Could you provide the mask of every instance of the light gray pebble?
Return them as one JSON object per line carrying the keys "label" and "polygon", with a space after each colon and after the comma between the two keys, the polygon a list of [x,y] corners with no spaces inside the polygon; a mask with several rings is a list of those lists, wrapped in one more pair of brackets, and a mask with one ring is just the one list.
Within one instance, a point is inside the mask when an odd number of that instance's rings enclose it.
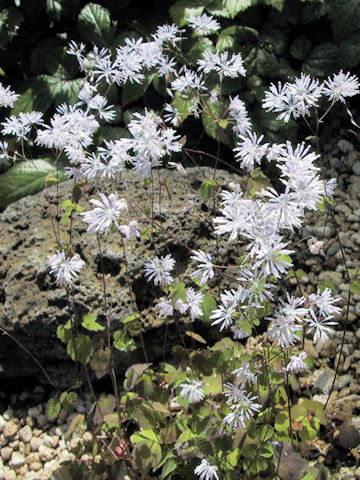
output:
{"label": "light gray pebble", "polygon": [[40,405],[33,407],[29,408],[28,411],[28,416],[35,418],[42,412],[42,406],[40,403]]}
{"label": "light gray pebble", "polygon": [[7,422],[3,429],[3,433],[7,438],[11,438],[15,437],[16,434],[20,428],[20,424],[18,419],[13,418]]}
{"label": "light gray pebble", "polygon": [[36,418],[37,423],[39,427],[44,427],[48,422],[48,421],[45,415],[43,414],[39,414]]}
{"label": "light gray pebble", "polygon": [[3,479],[6,480],[16,480],[16,474],[13,469],[5,468],[4,470],[4,474]]}
{"label": "light gray pebble", "polygon": [[352,170],[355,175],[359,176],[360,174],[360,162],[358,159],[352,166]]}
{"label": "light gray pebble", "polygon": [[337,145],[339,148],[341,152],[346,153],[352,152],[354,151],[354,147],[349,141],[344,139],[340,139],[337,143]]}
{"label": "light gray pebble", "polygon": [[6,422],[2,415],[0,415],[0,432],[2,432],[4,427],[6,423]]}
{"label": "light gray pebble", "polygon": [[25,464],[26,458],[25,460],[25,456],[22,453],[18,452],[13,452],[11,458],[10,465],[14,467],[14,468],[18,468]]}
{"label": "light gray pebble", "polygon": [[3,418],[7,421],[8,421],[13,417],[14,413],[12,409],[10,409],[12,408],[8,409],[4,412],[3,413]]}
{"label": "light gray pebble", "polygon": [[6,446],[1,449],[1,457],[3,460],[4,461],[8,461],[10,459],[13,452],[13,449],[7,446]]}
{"label": "light gray pebble", "polygon": [[53,449],[43,444],[39,446],[38,450],[41,461],[46,462],[51,460],[55,457],[56,453],[57,452]]}
{"label": "light gray pebble", "polygon": [[25,443],[29,443],[33,435],[31,428],[27,425],[26,425],[19,430],[19,437],[21,441]]}
{"label": "light gray pebble", "polygon": [[34,452],[38,451],[39,448],[42,444],[42,440],[38,437],[32,437],[32,439],[30,441],[31,450]]}

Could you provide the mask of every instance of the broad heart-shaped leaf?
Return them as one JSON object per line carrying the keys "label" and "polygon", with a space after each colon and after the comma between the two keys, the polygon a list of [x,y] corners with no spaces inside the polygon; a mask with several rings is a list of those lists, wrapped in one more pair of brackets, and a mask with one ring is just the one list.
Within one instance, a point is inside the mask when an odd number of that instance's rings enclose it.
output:
{"label": "broad heart-shaped leaf", "polygon": [[327,75],[331,74],[337,67],[337,62],[338,48],[335,44],[331,43],[323,43],[318,45],[311,51],[306,60],[302,66],[302,71],[315,77]]}
{"label": "broad heart-shaped leaf", "polygon": [[178,26],[185,26],[187,18],[191,15],[195,15],[198,16],[202,14],[204,10],[204,2],[197,0],[180,0],[173,5],[169,10],[169,13],[171,17]]}
{"label": "broad heart-shaped leaf", "polygon": [[103,46],[110,46],[114,38],[116,30],[116,24],[112,23],[109,10],[96,3],[88,3],[82,10],[79,15],[78,20],[79,29],[84,39],[88,42]]}
{"label": "broad heart-shaped leaf", "polygon": [[16,164],[0,176],[0,208],[4,208],[11,203],[25,196],[36,194],[45,188],[46,183],[48,187],[53,184],[66,179],[62,171],[57,173],[55,168],[48,162],[39,158],[38,160],[29,160],[22,162]]}
{"label": "broad heart-shaped leaf", "polygon": [[79,66],[75,57],[66,53],[67,46],[65,41],[62,41],[56,37],[53,37],[40,42],[33,51],[31,55],[31,70],[36,74],[49,74],[55,76],[59,79],[64,80],[74,79],[77,75],[79,71]]}
{"label": "broad heart-shaped leaf", "polygon": [[122,106],[125,106],[137,100],[142,97],[156,74],[146,74],[144,79],[141,84],[135,83],[129,83],[125,84],[122,90]]}
{"label": "broad heart-shaped leaf", "polygon": [[240,12],[245,10],[257,2],[253,0],[224,0],[223,3],[225,10],[229,12],[231,18],[233,18]]}
{"label": "broad heart-shaped leaf", "polygon": [[88,314],[84,315],[83,320],[81,325],[86,329],[90,331],[101,331],[105,329],[105,327],[100,324],[96,321],[96,316],[93,314]]}
{"label": "broad heart-shaped leaf", "polygon": [[43,80],[48,87],[50,93],[56,105],[63,103],[73,104],[78,101],[78,95],[82,82],[81,78],[70,80],[63,80],[55,76],[49,75],[41,75],[39,78]]}
{"label": "broad heart-shaped leaf", "polygon": [[75,342],[74,342],[72,337],[67,345],[67,352],[74,361],[78,361],[84,365],[86,365],[88,362],[92,353],[92,344],[90,338],[85,335],[81,334],[74,338]]}
{"label": "broad heart-shaped leaf", "polygon": [[232,139],[231,128],[223,117],[226,113],[227,105],[218,101],[212,104],[209,103],[206,108],[202,114],[202,122],[206,133],[213,138],[218,141],[222,143],[231,147],[232,145]]}

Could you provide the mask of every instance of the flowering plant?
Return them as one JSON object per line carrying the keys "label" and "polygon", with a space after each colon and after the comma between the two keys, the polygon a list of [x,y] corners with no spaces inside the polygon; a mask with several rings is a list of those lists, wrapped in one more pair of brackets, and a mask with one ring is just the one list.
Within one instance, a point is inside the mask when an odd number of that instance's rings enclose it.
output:
{"label": "flowering plant", "polygon": [[[74,283],[86,266],[72,243],[71,229],[74,221],[85,222],[89,233],[97,236],[100,258],[102,237],[110,236],[121,243],[130,287],[132,270],[127,261],[125,243],[146,237],[155,251],[144,260],[144,279],[163,291],[153,309],[161,318],[190,325],[188,331],[180,333],[182,344],[174,347],[172,360],[156,366],[150,365],[144,348],[144,364],[130,366],[120,393],[114,365],[115,351],[130,352],[136,348],[135,337],[142,337],[141,313],[136,309],[122,320],[122,328],[113,332],[107,307],[106,280],[103,270],[104,322],[89,313],[81,321],[72,318],[57,330],[72,359],[83,367],[96,410],[87,412],[95,440],[93,469],[126,469],[130,478],[138,478],[151,471],[162,478],[197,476],[201,479],[279,477],[279,461],[275,448],[278,442],[297,444],[314,440],[320,428],[327,423],[322,404],[312,401],[295,402],[291,393],[297,376],[312,365],[304,349],[306,338],[323,343],[331,333],[341,309],[329,288],[307,295],[300,291],[278,297],[280,280],[294,274],[292,256],[295,252],[294,233],[302,224],[306,213],[331,202],[337,180],[320,178],[321,156],[304,142],[294,145],[289,142],[271,144],[255,132],[244,99],[227,95],[222,81],[227,77],[234,79],[247,75],[241,53],[218,52],[211,36],[221,27],[216,19],[204,13],[188,17],[185,29],[172,24],[158,27],[150,41],[126,38],[123,44],[112,50],[71,42],[67,52],[76,58],[84,79],[75,105],[62,104],[47,124],[37,111],[8,117],[2,124],[2,134],[14,136],[21,143],[33,138],[35,144],[52,151],[58,160],[65,155],[71,166],[64,170],[81,196],[87,196],[85,185],[107,179],[112,188],[111,193],[92,198],[86,212],[73,197],[62,204],[65,211],[60,223],[68,227],[69,243],[64,243],[54,222],[54,252],[48,258],[49,269],[57,284],[71,297]],[[156,241],[158,231],[165,238],[172,235],[155,216],[155,193],[148,209],[140,212],[118,183],[121,174],[128,169],[153,191],[161,182],[159,171],[176,169],[186,176],[184,154],[194,161],[198,152],[214,160],[214,178],[202,181],[200,194],[204,202],[212,200],[213,230],[217,240],[209,250],[186,246],[193,270],[180,280],[172,253],[157,250]],[[359,93],[359,81],[355,76],[341,71],[322,82],[304,74],[284,84],[272,84],[263,101],[265,110],[276,112],[280,120],[303,119],[316,135],[319,124],[335,104]],[[103,86],[142,84],[150,73],[165,81],[168,100],[157,113],[148,109],[134,114],[127,124],[127,136],[95,144],[94,136],[101,123],[112,121],[116,110],[101,90]],[[230,133],[235,140],[234,157],[241,175],[220,192],[216,177],[220,156],[190,149],[176,129],[191,115],[204,117],[217,138]],[[90,369],[99,377],[110,375],[115,398],[111,412],[95,395],[91,384]],[[207,48],[192,62],[181,51],[182,42],[192,33],[207,38]],[[193,329],[198,319],[206,320],[221,333],[221,340],[201,350],[194,346],[208,342]],[[279,173],[279,187],[275,189],[261,171],[263,159],[273,163]],[[221,244],[232,244],[237,254],[234,264],[221,264],[219,250]],[[0,87],[0,105],[11,108],[18,96],[8,88]],[[51,402],[50,417],[56,419],[68,395]],[[315,125],[311,124],[311,116],[326,101],[328,107]],[[91,335],[105,331],[106,340],[100,348]],[[319,254],[322,244],[316,240],[309,244],[310,254]],[[307,463],[302,478],[310,478]],[[258,328],[265,326],[265,333],[258,335]],[[128,426],[130,419],[135,427],[133,432]],[[185,340],[192,339],[192,349]],[[293,427],[301,421],[301,429]],[[345,107],[354,124],[350,110]]]}

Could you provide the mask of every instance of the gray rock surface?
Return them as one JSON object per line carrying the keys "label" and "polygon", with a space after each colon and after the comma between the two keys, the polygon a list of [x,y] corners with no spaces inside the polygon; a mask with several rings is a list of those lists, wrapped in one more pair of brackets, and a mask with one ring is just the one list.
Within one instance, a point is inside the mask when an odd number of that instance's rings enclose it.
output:
{"label": "gray rock surface", "polygon": [[[75,372],[63,345],[56,336],[56,328],[67,321],[72,310],[80,318],[87,313],[103,314],[103,305],[101,264],[96,236],[86,232],[86,226],[80,215],[75,216],[73,223],[72,241],[73,251],[79,254],[86,263],[74,287],[74,294],[69,308],[65,289],[57,287],[48,272],[46,257],[58,249],[55,238],[45,192],[24,198],[8,207],[0,216],[0,227],[2,234],[0,250],[0,325],[26,347],[46,368],[61,387],[74,383]],[[189,169],[186,177],[175,171],[160,172],[162,183],[161,190],[155,185],[155,220],[158,226],[156,237],[157,251],[153,248],[151,239],[126,242],[126,256],[130,271],[131,283],[129,291],[120,233],[112,234],[102,238],[103,264],[106,276],[107,302],[113,330],[120,327],[121,320],[133,312],[133,305],[141,312],[146,338],[151,345],[150,353],[156,358],[163,350],[163,335],[156,334],[163,322],[151,314],[155,299],[161,296],[161,290],[146,282],[143,269],[144,261],[150,256],[172,254],[177,262],[177,273],[181,274],[187,269],[191,254],[183,245],[192,248],[200,235],[204,242],[212,236],[212,227],[207,205],[203,205],[199,193],[200,182],[207,178],[212,178],[213,170],[203,167]],[[117,189],[120,195],[128,199],[129,206],[128,219],[137,219],[142,228],[150,225],[143,210],[151,206],[151,187],[144,188],[141,181],[130,172],[125,172]],[[38,367],[10,338],[2,335],[0,354],[0,378],[39,374]],[[56,198],[57,187],[49,188],[50,208],[54,216],[57,210],[57,204],[71,198],[73,185],[71,181],[58,185],[58,203]],[[89,198],[98,198],[98,192],[111,193],[114,187],[103,184],[83,193],[79,203],[86,210],[90,210]],[[236,175],[218,170],[217,179],[222,186],[236,179]],[[61,226],[60,235],[63,246],[69,243],[68,226]],[[144,360],[139,349],[129,359],[128,364]],[[171,345],[171,331],[167,341]],[[40,381],[47,381],[41,374]],[[161,197],[161,213],[158,206]]]}

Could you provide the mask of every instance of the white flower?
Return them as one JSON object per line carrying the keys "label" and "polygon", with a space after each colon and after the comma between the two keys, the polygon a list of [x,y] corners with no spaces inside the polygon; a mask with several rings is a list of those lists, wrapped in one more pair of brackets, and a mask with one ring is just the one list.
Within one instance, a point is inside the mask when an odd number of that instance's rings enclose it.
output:
{"label": "white flower", "polygon": [[338,74],[334,74],[332,79],[330,76],[324,83],[323,92],[327,96],[334,101],[340,100],[341,102],[345,103],[345,97],[351,97],[359,93],[359,82],[358,78],[354,75],[351,76],[349,71],[345,75],[341,69]]}
{"label": "white flower", "polygon": [[212,314],[210,317],[210,319],[214,320],[211,325],[213,326],[221,323],[220,331],[231,326],[234,321],[233,315],[236,310],[236,304],[229,304],[223,301],[223,305],[220,305],[217,309],[213,310]]}
{"label": "white flower", "polygon": [[140,237],[140,232],[138,229],[139,225],[137,221],[133,220],[126,225],[120,225],[119,230],[126,237],[124,238],[130,239],[138,237]]}
{"label": "white flower", "polygon": [[169,254],[164,257],[156,257],[145,262],[144,266],[145,270],[145,276],[148,276],[147,281],[153,281],[155,285],[166,286],[173,282],[173,278],[171,276],[169,272],[172,271],[175,265],[175,260],[171,256],[171,254]]}
{"label": "white flower", "polygon": [[314,344],[319,338],[320,341],[324,341],[328,339],[328,334],[334,330],[330,327],[337,325],[337,322],[330,321],[334,317],[330,316],[322,318],[317,318],[313,310],[310,311],[311,318],[305,318],[305,322],[309,325],[309,332],[314,331],[314,335],[313,340]]}
{"label": "white flower", "polygon": [[292,264],[292,262],[283,257],[294,253],[294,251],[284,248],[289,244],[281,242],[278,236],[274,237],[270,236],[261,243],[256,253],[256,262],[253,267],[261,267],[264,275],[273,275],[277,278],[280,278],[282,273],[285,273]]}
{"label": "white flower", "polygon": [[194,474],[198,475],[200,480],[219,480],[219,478],[217,474],[218,467],[210,464],[207,460],[203,458],[201,462],[194,470]]}
{"label": "white flower", "polygon": [[174,126],[179,126],[181,119],[181,118],[177,109],[177,108],[169,104],[165,104],[164,111],[167,114],[164,114],[164,119],[167,123],[168,122]]}
{"label": "white flower", "polygon": [[19,95],[12,91],[9,87],[4,87],[0,82],[0,107],[13,107],[15,102]]}
{"label": "white flower", "polygon": [[159,310],[159,316],[171,316],[173,313],[173,307],[171,301],[172,300],[166,300],[166,299],[162,297],[159,303],[157,303],[155,307]]}
{"label": "white flower", "polygon": [[295,319],[287,317],[281,313],[275,314],[275,318],[266,318],[270,321],[274,320],[274,323],[268,331],[268,337],[274,341],[278,341],[281,347],[288,347],[292,346],[299,341],[299,337],[295,334],[302,330],[302,326],[295,323]]}
{"label": "white flower", "polygon": [[238,152],[235,156],[238,160],[242,168],[246,168],[249,172],[253,171],[255,167],[253,166],[256,164],[260,164],[263,157],[267,153],[268,144],[261,145],[261,141],[262,141],[264,137],[262,134],[259,138],[254,132],[249,132],[247,136],[239,136],[243,141],[238,143],[238,145],[233,151]]}
{"label": "white flower", "polygon": [[210,255],[200,250],[196,251],[193,251],[194,255],[190,257],[199,263],[199,269],[191,274],[191,278],[200,278],[200,285],[202,286],[206,284],[208,280],[214,277],[214,273],[211,255]]}
{"label": "white flower", "polygon": [[279,82],[277,87],[273,84],[270,85],[270,90],[265,93],[265,98],[263,102],[263,107],[268,111],[280,112],[276,119],[287,121],[288,122],[292,116],[297,119],[301,114],[306,116],[309,112],[309,105],[305,105],[302,97],[292,93],[289,90],[288,85],[283,85]]}
{"label": "white flower", "polygon": [[171,88],[176,92],[184,92],[190,89],[197,90],[201,90],[205,91],[207,88],[205,84],[201,75],[197,75],[196,73],[192,71],[187,69],[187,67],[183,67],[182,72],[176,79],[171,82]]}
{"label": "white flower", "polygon": [[203,312],[200,306],[203,300],[204,295],[200,292],[196,293],[194,289],[191,287],[189,287],[186,293],[186,301],[188,306],[188,310],[191,318],[193,320],[203,315]]}
{"label": "white flower", "polygon": [[255,384],[256,382],[256,376],[251,370],[249,362],[246,361],[242,363],[241,367],[232,371],[231,373],[236,376],[236,380],[239,382],[242,382],[250,384]]}
{"label": "white flower", "polygon": [[294,194],[290,191],[289,186],[287,186],[285,192],[280,194],[273,188],[269,187],[267,191],[263,192],[263,196],[265,196],[269,199],[264,208],[265,214],[268,218],[273,220],[275,225],[279,228],[286,228],[293,231],[294,227],[301,227],[303,213],[295,199]]}
{"label": "white flower", "polygon": [[188,309],[189,306],[183,300],[179,298],[175,303],[175,309],[181,314],[185,314]]}
{"label": "white flower", "polygon": [[73,282],[73,278],[78,276],[78,273],[85,264],[78,254],[76,254],[70,258],[65,256],[65,254],[62,250],[61,252],[57,251],[55,255],[48,256],[48,262],[50,269],[50,273],[55,275],[57,284],[61,286],[67,285],[71,285]]}
{"label": "white flower", "polygon": [[40,125],[43,123],[42,120],[43,115],[41,112],[33,111],[28,113],[21,113],[17,116],[12,116],[6,119],[6,121],[2,123],[3,128],[1,133],[6,134],[13,135],[20,139],[26,140],[27,135],[29,134],[33,125]]}
{"label": "white flower", "polygon": [[259,306],[261,302],[265,302],[270,301],[274,298],[269,289],[274,288],[274,285],[266,282],[266,277],[256,268],[243,268],[241,271],[241,276],[237,280],[245,283],[244,287],[242,291],[241,296],[242,301],[246,300],[249,305]]}
{"label": "white flower", "polygon": [[[334,306],[334,303],[340,302],[340,298],[333,298],[332,292],[329,288],[325,288],[321,294],[319,289],[316,294],[317,295],[313,294],[313,298],[314,302],[318,309],[320,315],[326,317],[330,315],[337,314],[341,313],[342,308]],[[309,300],[310,296],[308,299]]]}
{"label": "white flower", "polygon": [[229,52],[223,52],[221,53],[217,52],[213,53],[209,51],[205,51],[202,59],[198,60],[199,69],[207,73],[214,71],[218,73],[220,80],[224,77],[236,78],[240,75],[245,76],[246,72],[244,68],[241,54],[232,54],[229,59]]}
{"label": "white flower", "polygon": [[248,337],[250,334],[235,324],[236,325],[231,326],[230,329],[231,330],[233,334],[233,338],[236,340],[240,340]]}
{"label": "white flower", "polygon": [[255,415],[255,413],[260,411],[262,405],[256,403],[257,397],[255,396],[251,397],[251,394],[243,395],[241,400],[237,404],[230,406],[232,412],[226,416],[223,420],[223,422],[233,428],[235,431],[239,426],[244,429],[246,425],[245,422]]}
{"label": "white flower", "polygon": [[231,116],[235,119],[236,124],[232,129],[239,135],[244,135],[251,131],[252,126],[248,114],[245,104],[238,96],[233,97],[235,98],[229,97],[230,102],[229,105],[229,112]]}
{"label": "white flower", "polygon": [[92,142],[92,137],[99,124],[93,115],[76,108],[77,107],[64,104],[58,107],[56,113],[51,120],[49,126],[45,126],[45,130],[39,130],[37,133],[36,143],[49,148],[55,148],[62,151],[65,147],[70,146],[77,149],[88,147]]}
{"label": "white flower", "polygon": [[307,364],[303,361],[307,358],[307,356],[306,352],[303,352],[298,355],[294,355],[291,357],[289,362],[286,368],[287,371],[290,372],[298,373],[309,368]]}
{"label": "white flower", "polygon": [[179,41],[183,38],[181,34],[186,31],[178,28],[175,24],[170,25],[166,24],[165,25],[159,26],[156,31],[152,36],[156,42],[161,44],[168,43],[175,45],[175,43]]}
{"label": "white flower", "polygon": [[127,210],[128,207],[125,199],[118,199],[117,193],[110,194],[108,197],[100,193],[101,201],[92,199],[90,202],[97,207],[87,212],[82,213],[85,222],[89,224],[88,229],[89,232],[94,233],[101,232],[108,233],[113,223],[118,229],[120,225],[117,220],[124,210]]}
{"label": "white flower", "polygon": [[201,16],[191,15],[188,18],[188,24],[200,35],[206,35],[214,32],[220,29],[220,23],[212,17],[204,13],[205,14],[199,15]]}
{"label": "white flower", "polygon": [[205,395],[202,388],[200,388],[204,385],[202,381],[197,381],[195,380],[191,381],[187,378],[187,383],[183,384],[180,385],[181,390],[180,395],[182,397],[189,400],[190,403],[196,403],[204,399]]}

